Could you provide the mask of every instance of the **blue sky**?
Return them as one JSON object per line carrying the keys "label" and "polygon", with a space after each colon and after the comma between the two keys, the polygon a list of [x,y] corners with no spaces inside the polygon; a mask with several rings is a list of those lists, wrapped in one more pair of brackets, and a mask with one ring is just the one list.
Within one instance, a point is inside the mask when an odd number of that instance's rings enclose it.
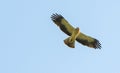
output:
{"label": "blue sky", "polygon": [[[120,73],[120,41],[120,32],[119,34],[120,28],[120,1],[118,0],[72,0],[74,1],[66,0],[1,0],[0,3],[0,73]],[[82,45],[77,42],[76,43],[76,48],[72,49],[68,47],[64,44],[63,40],[68,37],[68,36],[61,32],[59,28],[51,21],[50,17],[53,13],[57,13],[62,15],[75,27],[80,27],[80,31],[88,35],[96,38],[100,41],[102,45],[102,49],[100,50],[96,50]]]}

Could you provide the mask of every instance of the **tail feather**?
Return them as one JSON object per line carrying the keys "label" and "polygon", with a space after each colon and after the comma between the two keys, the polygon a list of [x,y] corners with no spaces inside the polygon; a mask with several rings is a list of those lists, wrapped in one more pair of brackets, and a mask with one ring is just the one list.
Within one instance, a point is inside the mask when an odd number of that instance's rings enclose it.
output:
{"label": "tail feather", "polygon": [[72,41],[70,38],[71,37],[69,37],[65,39],[64,42],[66,45],[72,48],[75,48],[75,40]]}

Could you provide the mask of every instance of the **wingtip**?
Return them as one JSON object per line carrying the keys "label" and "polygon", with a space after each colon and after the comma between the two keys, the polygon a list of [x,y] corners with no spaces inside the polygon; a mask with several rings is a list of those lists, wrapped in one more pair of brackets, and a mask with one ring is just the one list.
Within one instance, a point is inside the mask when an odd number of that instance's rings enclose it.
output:
{"label": "wingtip", "polygon": [[96,39],[95,40],[94,48],[97,49],[101,49],[102,47],[100,42]]}
{"label": "wingtip", "polygon": [[54,12],[51,16],[51,18],[53,21],[58,20],[62,18],[63,18],[63,16],[59,14],[55,13]]}

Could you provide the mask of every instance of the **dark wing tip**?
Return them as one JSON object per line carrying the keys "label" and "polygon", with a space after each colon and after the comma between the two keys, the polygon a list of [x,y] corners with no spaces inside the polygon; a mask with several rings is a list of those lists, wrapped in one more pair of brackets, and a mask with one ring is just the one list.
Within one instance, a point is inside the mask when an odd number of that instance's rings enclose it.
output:
{"label": "dark wing tip", "polygon": [[94,48],[97,49],[101,49],[102,48],[100,42],[96,39],[94,39]]}
{"label": "dark wing tip", "polygon": [[57,22],[55,21],[60,22],[62,18],[65,18],[61,15],[56,13],[54,14],[52,14],[51,17],[52,21]]}

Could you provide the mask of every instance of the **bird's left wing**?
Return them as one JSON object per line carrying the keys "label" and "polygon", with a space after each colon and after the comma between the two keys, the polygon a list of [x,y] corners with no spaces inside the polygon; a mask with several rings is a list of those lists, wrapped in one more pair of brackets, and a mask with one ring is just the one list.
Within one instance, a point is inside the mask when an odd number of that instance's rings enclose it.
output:
{"label": "bird's left wing", "polygon": [[73,31],[75,28],[71,25],[70,24],[62,15],[57,14],[53,14],[51,17],[52,21],[58,26],[59,26],[60,29],[66,34],[70,36],[71,36]]}

